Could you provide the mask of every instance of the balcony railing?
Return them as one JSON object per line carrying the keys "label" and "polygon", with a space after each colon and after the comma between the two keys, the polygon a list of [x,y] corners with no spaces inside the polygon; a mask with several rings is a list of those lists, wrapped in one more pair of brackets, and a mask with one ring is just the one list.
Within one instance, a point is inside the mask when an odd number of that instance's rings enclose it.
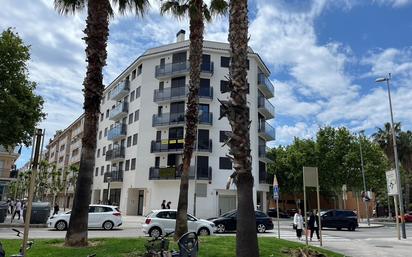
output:
{"label": "balcony railing", "polygon": [[265,99],[265,98],[260,96],[259,98],[258,96],[258,110],[267,118],[265,119],[270,119],[274,118],[275,114],[275,107],[271,104],[269,100]]}
{"label": "balcony railing", "polygon": [[111,91],[110,96],[111,100],[113,100],[117,101],[123,98],[124,97],[129,93],[130,89],[130,84],[129,80],[124,80],[114,87],[115,88]]}
{"label": "balcony railing", "polygon": [[275,140],[276,136],[276,133],[275,128],[268,124],[270,123],[262,121],[260,121],[258,127],[259,125],[258,130],[259,136],[263,137],[266,141],[270,141]]}
{"label": "balcony railing", "polygon": [[[154,92],[153,102],[161,103],[173,101],[184,100],[187,96],[189,92],[188,88],[186,87],[176,87],[174,88],[170,87],[159,90],[161,89],[156,89]],[[209,87],[207,88],[200,88],[199,91],[199,98],[202,99],[213,99],[213,87]]]}
{"label": "balcony railing", "polygon": [[259,145],[258,148],[258,153],[259,159],[265,162],[270,163],[268,162],[272,162],[274,161],[270,159],[268,155],[269,149],[269,148],[264,145]]}
{"label": "balcony railing", "polygon": [[117,147],[113,149],[106,151],[106,158],[105,156],[106,161],[115,161],[120,159],[124,159],[125,157],[125,147],[123,146],[119,147]]}
{"label": "balcony railing", "polygon": [[[152,126],[154,127],[158,127],[184,124],[185,122],[185,113],[164,113],[160,115],[156,114],[155,113],[152,117]],[[210,112],[207,112],[199,114],[199,124],[206,125],[212,125],[213,123],[213,114]]]}
{"label": "balcony railing", "polygon": [[199,124],[206,125],[213,125],[213,113],[211,112],[204,112],[199,114]]}
{"label": "balcony railing", "polygon": [[[182,172],[182,165],[178,165],[180,166],[164,167],[150,167],[149,172],[149,180],[171,180],[180,179]],[[189,179],[208,180],[212,180],[212,168],[210,167],[200,168],[195,169],[195,167],[191,166],[189,170]],[[197,176],[194,175],[197,173]]]}
{"label": "balcony railing", "polygon": [[[151,143],[151,153],[166,152],[182,152],[184,147],[184,140],[183,138],[181,139],[167,139],[154,141],[154,139]],[[207,143],[203,143],[197,144],[196,142],[194,143],[198,145],[197,146],[194,151],[203,152],[212,152],[212,141],[210,138],[207,142]]]}
{"label": "balcony railing", "polygon": [[[158,78],[162,78],[186,74],[190,71],[190,65],[189,61],[185,61],[187,62],[171,63],[161,65],[157,65],[155,69],[155,77]],[[214,66],[213,62],[209,63],[202,63],[201,66],[201,72],[203,76],[207,75],[211,76],[213,74]]]}
{"label": "balcony railing", "polygon": [[107,183],[108,181],[108,177],[110,177],[110,182],[123,182],[123,170],[112,169],[111,172],[106,172],[104,175],[104,183]]}
{"label": "balcony railing", "polygon": [[108,133],[107,138],[109,140],[115,141],[116,140],[125,137],[127,133],[126,130],[126,124],[120,123],[122,124],[118,124],[111,129]]}
{"label": "balcony railing", "polygon": [[268,79],[264,73],[259,73],[258,76],[258,87],[267,98],[272,98],[274,95],[274,87],[270,80]]}
{"label": "balcony railing", "polygon": [[273,182],[273,174],[270,174],[266,172],[268,171],[261,169],[259,169],[259,183],[262,184],[272,184]]}
{"label": "balcony railing", "polygon": [[212,152],[212,140],[210,139],[206,142],[198,142],[197,147],[197,151],[202,152]]}
{"label": "balcony railing", "polygon": [[128,112],[128,104],[127,102],[123,102],[119,104],[116,107],[110,111],[110,114],[109,119],[112,120],[118,120],[123,118],[127,116]]}

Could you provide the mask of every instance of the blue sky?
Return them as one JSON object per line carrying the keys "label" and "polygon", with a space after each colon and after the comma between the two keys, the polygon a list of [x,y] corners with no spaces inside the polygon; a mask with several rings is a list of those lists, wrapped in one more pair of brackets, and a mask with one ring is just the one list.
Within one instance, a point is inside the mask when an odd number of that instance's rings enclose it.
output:
{"label": "blue sky", "polygon": [[[255,0],[249,1],[250,13],[250,46],[259,53],[272,72],[271,79],[275,85],[276,97],[271,100],[276,108],[276,119],[270,122],[276,127],[277,140],[269,145],[289,144],[295,137],[313,137],[319,127],[324,125],[345,126],[354,132],[364,129],[370,134],[390,118],[385,86],[374,83],[375,78],[393,73],[393,95],[395,120],[402,122],[404,129],[412,129],[412,34],[412,0]],[[12,26],[32,48],[32,59],[30,63],[30,77],[38,83],[37,93],[43,96],[46,102],[45,109],[48,118],[39,125],[46,130],[47,141],[58,129],[63,129],[82,113],[82,83],[85,71],[83,31],[85,24],[85,13],[69,16],[60,16],[53,9],[53,0],[28,1],[20,0],[0,0],[0,30]],[[111,20],[107,67],[104,72],[105,84],[109,84],[114,78],[147,48],[173,42],[176,32],[182,28],[188,30],[187,20],[177,20],[168,16],[159,16],[159,0],[151,0],[151,8],[143,19],[129,15],[125,17],[118,16]],[[228,18],[217,18],[206,26],[205,40],[227,41]],[[17,166],[23,165],[29,158],[30,149],[25,148]]]}

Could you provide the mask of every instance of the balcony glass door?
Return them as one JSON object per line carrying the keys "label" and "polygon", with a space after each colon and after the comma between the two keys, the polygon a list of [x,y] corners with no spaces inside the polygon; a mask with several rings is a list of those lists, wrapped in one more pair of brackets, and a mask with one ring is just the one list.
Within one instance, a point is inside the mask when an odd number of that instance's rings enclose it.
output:
{"label": "balcony glass door", "polygon": [[209,121],[209,105],[207,104],[199,104],[199,121],[203,123],[208,123]]}
{"label": "balcony glass door", "polygon": [[208,157],[206,156],[197,156],[197,160],[196,169],[197,170],[196,175],[198,179],[207,178],[208,178],[208,174],[209,166]]}

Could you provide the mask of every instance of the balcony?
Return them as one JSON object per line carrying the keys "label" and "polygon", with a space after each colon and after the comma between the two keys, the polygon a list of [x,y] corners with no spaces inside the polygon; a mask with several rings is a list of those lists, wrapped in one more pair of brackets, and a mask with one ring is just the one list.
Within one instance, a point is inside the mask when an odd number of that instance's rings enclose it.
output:
{"label": "balcony", "polygon": [[[183,138],[181,139],[166,139],[158,141],[152,141],[151,144],[151,153],[160,153],[165,152],[169,153],[173,152],[176,153],[180,153],[183,151],[184,145],[184,140]],[[194,151],[203,152],[212,152],[212,141],[210,138],[207,143],[202,143],[198,144]]]}
{"label": "balcony", "polygon": [[104,183],[108,183],[108,177],[112,178],[110,180],[111,183],[116,182],[123,182],[123,170],[112,169],[111,172],[106,172],[104,175]]}
{"label": "balcony", "polygon": [[259,73],[258,76],[258,87],[262,92],[265,96],[268,99],[273,97],[274,95],[274,87],[270,80],[268,79],[264,73]]}
{"label": "balcony", "polygon": [[[158,79],[164,79],[170,77],[174,77],[183,75],[187,75],[190,71],[190,65],[189,61],[185,61],[187,62],[174,63],[170,63],[162,65],[157,65],[155,69],[155,77]],[[213,75],[214,66],[213,62],[209,63],[202,63],[201,66],[201,76],[205,76],[210,77]]]}
{"label": "balcony", "polygon": [[[177,168],[176,166],[170,167],[150,167],[149,172],[149,180],[176,180],[181,178],[182,168],[180,164]],[[195,169],[195,167],[191,165],[189,172],[189,179],[206,180],[212,180],[212,168],[210,167],[201,168]],[[197,179],[195,176],[196,172],[197,174]]]}
{"label": "balcony", "polygon": [[199,142],[197,145],[197,151],[200,152],[210,152],[211,154],[212,150],[212,140],[210,139],[209,138],[208,142]]}
{"label": "balcony", "polygon": [[269,123],[264,121],[260,121],[258,125],[258,132],[259,136],[266,140],[266,141],[270,141],[275,140],[276,137],[276,133],[275,128],[272,127]]}
{"label": "balcony", "polygon": [[108,161],[116,161],[121,160],[125,158],[125,147],[123,146],[119,147],[117,147],[113,149],[106,151],[106,155],[105,160]]}
{"label": "balcony", "polygon": [[112,120],[119,120],[127,116],[128,112],[128,104],[127,102],[123,102],[119,104],[116,107],[110,111],[110,114],[109,119]]}
{"label": "balcony", "polygon": [[269,184],[269,185],[273,183],[273,176],[272,174],[268,174],[266,170],[260,169],[259,170],[259,184]]}
{"label": "balcony", "polygon": [[126,124],[120,123],[109,130],[107,137],[108,140],[116,141],[117,140],[126,137],[127,134],[126,129]]}
{"label": "balcony", "polygon": [[[165,113],[160,115],[156,114],[155,113],[152,117],[152,126],[155,127],[165,127],[179,125],[183,125],[185,122],[185,113]],[[213,114],[210,112],[205,112],[207,113],[203,113],[199,114],[199,119],[198,123],[202,125],[212,125],[213,123]]]}
{"label": "balcony", "polygon": [[265,116],[266,119],[270,119],[274,118],[275,114],[275,107],[271,104],[269,100],[268,100],[263,97],[258,97],[258,110],[261,114]]}
{"label": "balcony", "polygon": [[268,156],[269,148],[264,145],[259,145],[258,148],[258,155],[260,160],[266,162],[266,163],[270,163],[273,162]]}
{"label": "balcony", "polygon": [[110,94],[111,100],[118,101],[124,97],[129,93],[130,89],[130,84],[129,80],[125,80],[121,82],[116,86],[114,88],[111,92]]}
{"label": "balcony", "polygon": [[[189,92],[188,88],[186,87],[178,87],[174,88],[168,87],[170,88],[165,88],[161,90],[157,88],[154,92],[154,94],[153,101],[157,103],[167,103],[173,101],[185,100]],[[207,88],[200,88],[199,91],[199,99],[213,100],[213,90],[212,86]]]}

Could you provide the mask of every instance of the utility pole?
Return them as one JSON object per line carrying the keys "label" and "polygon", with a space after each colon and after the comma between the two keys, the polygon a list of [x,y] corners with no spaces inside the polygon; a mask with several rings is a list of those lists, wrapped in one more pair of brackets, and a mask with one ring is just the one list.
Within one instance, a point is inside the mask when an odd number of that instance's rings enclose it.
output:
{"label": "utility pole", "polygon": [[[359,140],[360,150],[361,164],[361,168],[363,180],[364,193],[367,194],[366,187],[366,182],[364,168],[363,156],[362,147],[362,138],[363,132],[362,130],[359,134]],[[366,213],[367,221],[368,226],[370,226],[369,214],[368,212],[369,208],[368,207],[368,203],[367,199],[363,199],[365,204],[365,209]]]}

